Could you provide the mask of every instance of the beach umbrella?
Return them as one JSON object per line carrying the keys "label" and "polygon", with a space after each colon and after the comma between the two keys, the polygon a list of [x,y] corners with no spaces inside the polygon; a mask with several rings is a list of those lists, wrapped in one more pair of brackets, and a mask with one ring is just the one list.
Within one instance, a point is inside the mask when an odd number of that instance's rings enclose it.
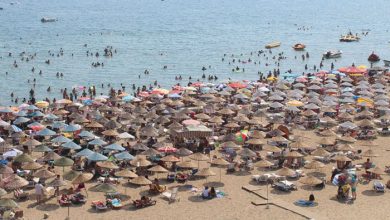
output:
{"label": "beach umbrella", "polygon": [[98,185],[94,187],[93,187],[95,191],[107,193],[113,193],[118,192],[117,188],[113,185],[108,183],[103,183]]}
{"label": "beach umbrella", "polygon": [[253,165],[256,167],[263,168],[268,168],[274,165],[275,164],[267,160],[261,160],[257,162]]}
{"label": "beach umbrella", "polygon": [[83,130],[83,131],[80,132],[78,136],[82,137],[83,138],[91,138],[89,139],[95,138],[95,135],[91,132]]}
{"label": "beach umbrella", "polygon": [[143,185],[148,185],[152,184],[152,182],[144,177],[145,176],[140,176],[136,177],[130,180],[131,183],[133,184],[142,186]]}
{"label": "beach umbrella", "polygon": [[148,169],[148,171],[159,173],[166,173],[169,171],[163,167],[159,165],[155,165],[157,166],[154,166]]}
{"label": "beach umbrella", "polygon": [[12,199],[8,198],[2,198],[4,199],[0,199],[0,207],[9,208],[16,208],[20,206]]}
{"label": "beach umbrella", "polygon": [[110,161],[99,161],[101,162],[97,162],[96,165],[102,168],[113,169],[119,169],[119,167],[117,165]]}
{"label": "beach umbrella", "polygon": [[57,179],[55,179],[46,185],[53,187],[58,187],[65,186],[69,183],[65,181],[66,180],[55,178]]}
{"label": "beach umbrella", "polygon": [[335,140],[331,138],[321,138],[318,142],[319,144],[324,145],[333,145],[335,144]]}
{"label": "beach umbrella", "polygon": [[62,144],[62,147],[66,149],[70,149],[77,150],[81,149],[81,146],[80,146],[72,141],[70,142],[69,142]]}
{"label": "beach umbrella", "polygon": [[257,145],[264,145],[265,143],[262,139],[252,138],[245,142],[246,144]]}
{"label": "beach umbrella", "polygon": [[104,161],[108,160],[108,157],[105,156],[99,153],[95,152],[93,152],[93,153],[87,156],[87,159],[90,161]]}
{"label": "beach umbrella", "polygon": [[264,151],[276,153],[283,151],[281,149],[275,146],[271,145],[265,145],[263,148]]}
{"label": "beach umbrella", "polygon": [[95,139],[87,143],[90,145],[95,145],[100,146],[105,145],[108,143],[100,139]]}
{"label": "beach umbrella", "polygon": [[192,151],[187,149],[188,148],[181,147],[183,148],[179,148],[175,153],[177,155],[182,157],[191,155],[192,154],[194,153]]}
{"label": "beach umbrella", "polygon": [[17,125],[21,125],[22,124],[30,121],[30,119],[25,117],[19,117],[15,119],[13,123],[13,124]]}
{"label": "beach umbrella", "polygon": [[127,169],[123,169],[125,170],[122,170],[115,172],[115,176],[120,177],[129,178],[133,178],[138,177],[138,175],[131,171]]}
{"label": "beach umbrella", "polygon": [[210,162],[211,164],[219,166],[220,173],[219,177],[220,177],[219,179],[221,183],[222,173],[222,166],[226,166],[230,164],[230,163],[222,158],[218,158],[216,159],[215,159]]}
{"label": "beach umbrella", "polygon": [[134,157],[134,156],[129,153],[130,152],[124,151],[123,152],[115,154],[114,157],[118,160],[122,160],[129,161],[135,158]]}
{"label": "beach umbrella", "polygon": [[107,146],[103,148],[106,150],[115,151],[123,151],[126,149],[120,145],[116,143],[114,143]]}
{"label": "beach umbrella", "polygon": [[48,169],[42,169],[37,171],[32,175],[35,177],[42,179],[48,179],[53,177],[57,175],[56,174],[47,170]]}
{"label": "beach umbrella", "polygon": [[21,144],[24,146],[33,147],[41,145],[42,143],[34,139],[29,139]]}
{"label": "beach umbrella", "polygon": [[286,167],[284,167],[280,169],[276,172],[277,175],[284,176],[291,176],[295,175],[296,172],[295,171],[290,169]]}
{"label": "beach umbrella", "polygon": [[207,178],[210,176],[215,176],[216,174],[209,168],[205,168],[201,169],[198,173],[195,174],[198,176],[206,177],[206,182],[207,180]]}
{"label": "beach umbrella", "polygon": [[[238,145],[232,141],[227,141],[220,144],[221,149],[222,148],[229,148],[234,149],[236,150],[242,148],[240,147],[242,146]],[[232,135],[232,139],[236,140],[236,136],[234,135]]]}
{"label": "beach umbrella", "polygon": [[115,137],[119,135],[119,133],[115,130],[105,130],[107,131],[103,131],[102,134],[106,136]]}
{"label": "beach umbrella", "polygon": [[330,155],[330,153],[324,149],[320,147],[319,147],[311,153],[312,156],[316,156],[325,157]]}
{"label": "beach umbrella", "polygon": [[27,154],[23,153],[23,154],[16,156],[13,161],[16,162],[21,163],[34,162],[33,158],[32,158]]}
{"label": "beach umbrella", "polygon": [[38,146],[33,149],[34,152],[48,152],[52,151],[52,149],[45,145],[40,145],[42,146]]}
{"label": "beach umbrella", "polygon": [[165,146],[167,147],[161,147],[157,149],[159,152],[168,153],[173,153],[177,151],[177,149],[173,147],[169,146]]}
{"label": "beach umbrella", "polygon": [[56,160],[61,158],[61,156],[60,156],[56,153],[53,151],[48,152],[43,158],[43,161],[51,161]]}
{"label": "beach umbrella", "polygon": [[299,179],[299,182],[303,184],[314,186],[315,185],[321,184],[323,181],[313,176],[309,175],[304,177],[303,177]]}
{"label": "beach umbrella", "polygon": [[209,122],[217,124],[222,124],[224,121],[221,117],[216,116],[212,117],[210,120],[209,118]]}
{"label": "beach umbrella", "polygon": [[340,151],[352,151],[355,149],[349,144],[342,144],[340,145],[336,148]]}
{"label": "beach umbrella", "polygon": [[353,143],[356,142],[356,139],[348,135],[345,136],[339,137],[336,138],[336,139],[341,141],[349,143]]}
{"label": "beach umbrella", "polygon": [[75,132],[81,130],[81,126],[76,124],[68,124],[70,125],[66,125],[63,129],[62,131],[65,132]]}
{"label": "beach umbrella", "polygon": [[87,182],[93,178],[93,174],[91,173],[83,173],[79,174],[76,178],[73,179],[71,183],[74,184],[79,184]]}
{"label": "beach umbrella", "polygon": [[247,148],[244,148],[238,152],[238,156],[239,155],[242,157],[255,157],[257,156],[256,153],[251,150]]}
{"label": "beach umbrella", "polygon": [[342,162],[353,161],[351,159],[344,155],[337,155],[333,158],[335,161]]}
{"label": "beach umbrella", "polygon": [[319,169],[325,167],[325,164],[322,163],[318,161],[314,161],[314,160],[310,162],[304,165],[306,166],[303,166],[307,169]]}
{"label": "beach umbrella", "polygon": [[142,152],[141,155],[143,155],[151,157],[155,156],[161,153],[156,150],[152,148],[148,148],[148,149]]}
{"label": "beach umbrella", "polygon": [[364,152],[363,152],[362,156],[365,157],[375,157],[380,156],[374,152],[374,151],[370,149],[368,150]]}
{"label": "beach umbrella", "polygon": [[25,163],[22,167],[23,170],[35,170],[39,169],[43,167],[44,166],[36,162],[27,162],[29,163]]}
{"label": "beach umbrella", "polygon": [[36,135],[41,136],[52,136],[56,135],[56,132],[53,131],[47,128],[45,128],[41,130],[36,133]]}
{"label": "beach umbrella", "polygon": [[5,188],[9,190],[13,190],[21,188],[28,185],[29,183],[29,182],[21,177],[20,177],[16,175],[15,175],[13,180],[6,184],[5,187]]}
{"label": "beach umbrella", "polygon": [[299,158],[305,156],[296,151],[289,151],[286,155],[285,157],[294,158]]}
{"label": "beach umbrella", "polygon": [[367,171],[378,175],[382,175],[386,174],[380,167],[376,167],[374,168],[368,169]]}
{"label": "beach umbrella", "polygon": [[138,167],[146,167],[152,164],[151,162],[142,157],[137,157],[131,161],[130,162],[131,165]]}
{"label": "beach umbrella", "polygon": [[145,151],[149,149],[145,144],[138,142],[130,148],[134,149],[132,150],[141,151]]}
{"label": "beach umbrella", "polygon": [[180,160],[180,159],[172,155],[168,155],[160,159],[161,161],[168,162],[179,162]]}
{"label": "beach umbrella", "polygon": [[0,188],[0,197],[1,197],[7,194],[7,190],[6,192],[3,188]]}
{"label": "beach umbrella", "polygon": [[379,145],[370,140],[358,140],[360,141],[356,142],[356,145],[363,146],[370,146],[370,147],[374,146],[378,146]]}
{"label": "beach umbrella", "polygon": [[80,157],[84,156],[82,157],[87,157],[93,153],[95,152],[93,151],[92,151],[87,148],[84,149],[75,154],[76,157]]}
{"label": "beach umbrella", "polygon": [[74,180],[77,177],[81,174],[81,172],[72,170],[69,171],[63,174],[63,179],[70,181]]}
{"label": "beach umbrella", "polygon": [[188,169],[197,168],[197,165],[191,161],[181,161],[183,162],[178,162],[176,165],[181,168]]}
{"label": "beach umbrella", "polygon": [[63,167],[63,168],[67,166],[72,166],[74,163],[75,162],[71,159],[66,157],[61,157],[60,159],[54,160],[54,166],[56,166]]}
{"label": "beach umbrella", "polygon": [[59,136],[58,136],[52,139],[51,142],[54,143],[67,143],[72,141],[72,140],[68,138],[61,135]]}
{"label": "beach umbrella", "polygon": [[126,132],[122,132],[124,133],[120,133],[118,136],[118,138],[123,139],[132,139],[136,138],[132,135]]}
{"label": "beach umbrella", "polygon": [[85,126],[87,128],[103,128],[104,126],[99,123],[95,121],[94,121],[90,123]]}

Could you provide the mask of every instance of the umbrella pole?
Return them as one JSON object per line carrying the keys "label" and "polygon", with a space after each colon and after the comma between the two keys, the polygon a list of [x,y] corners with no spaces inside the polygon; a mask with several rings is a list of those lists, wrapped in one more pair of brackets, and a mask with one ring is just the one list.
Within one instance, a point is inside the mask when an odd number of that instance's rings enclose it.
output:
{"label": "umbrella pole", "polygon": [[220,168],[220,182],[222,182],[221,179],[222,172],[222,168]]}
{"label": "umbrella pole", "polygon": [[269,185],[267,181],[267,196],[266,209],[269,209],[269,194],[268,196],[269,192],[269,188],[268,185]]}

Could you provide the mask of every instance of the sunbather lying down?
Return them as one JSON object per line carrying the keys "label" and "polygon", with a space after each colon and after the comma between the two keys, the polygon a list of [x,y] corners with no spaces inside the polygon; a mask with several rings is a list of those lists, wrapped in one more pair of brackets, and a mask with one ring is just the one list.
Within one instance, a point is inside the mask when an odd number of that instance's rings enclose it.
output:
{"label": "sunbather lying down", "polygon": [[315,198],[313,194],[310,194],[309,199],[310,200],[299,200],[293,203],[296,204],[294,205],[305,207],[312,207],[317,205],[319,204],[315,202]]}

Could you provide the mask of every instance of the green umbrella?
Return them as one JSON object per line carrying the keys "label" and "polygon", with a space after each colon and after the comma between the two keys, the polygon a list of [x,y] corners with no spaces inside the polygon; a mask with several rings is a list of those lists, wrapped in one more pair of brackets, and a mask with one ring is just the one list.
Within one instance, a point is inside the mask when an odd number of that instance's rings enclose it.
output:
{"label": "green umbrella", "polygon": [[24,154],[19,155],[14,158],[14,162],[20,162],[18,163],[28,162],[32,162],[34,161],[28,154],[22,153]]}
{"label": "green umbrella", "polygon": [[41,145],[36,147],[32,150],[35,152],[48,152],[52,151],[52,149],[45,145]]}
{"label": "green umbrella", "polygon": [[71,170],[67,172],[63,175],[63,177],[64,179],[69,181],[73,181],[75,178],[81,174],[82,173],[77,171]]}
{"label": "green umbrella", "polygon": [[7,194],[7,192],[2,188],[0,188],[0,197],[1,197]]}
{"label": "green umbrella", "polygon": [[19,206],[14,200],[7,198],[3,198],[5,199],[1,199],[0,202],[0,207],[13,208],[15,208]]}
{"label": "green umbrella", "polygon": [[54,161],[54,166],[58,166],[62,167],[71,166],[74,164],[74,161],[71,159],[65,157],[61,157],[61,158]]}

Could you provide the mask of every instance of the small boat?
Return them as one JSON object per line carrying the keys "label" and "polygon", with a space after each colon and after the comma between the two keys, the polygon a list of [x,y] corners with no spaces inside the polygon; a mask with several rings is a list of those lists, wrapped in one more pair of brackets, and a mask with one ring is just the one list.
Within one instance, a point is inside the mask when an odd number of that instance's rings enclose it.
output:
{"label": "small boat", "polygon": [[340,42],[353,42],[358,41],[361,39],[357,36],[353,35],[350,33],[346,35],[342,35],[340,38]]}
{"label": "small boat", "polygon": [[323,54],[323,58],[329,59],[340,58],[342,54],[342,51],[340,50],[336,50],[338,51],[328,51]]}
{"label": "small boat", "polygon": [[372,62],[376,62],[380,61],[380,57],[376,54],[373,52],[372,53],[368,58],[368,61]]}
{"label": "small boat", "polygon": [[41,20],[42,23],[50,22],[54,22],[58,20],[54,18],[43,17]]}
{"label": "small boat", "polygon": [[281,42],[276,41],[274,42],[273,42],[264,46],[266,47],[264,48],[268,49],[275,48],[275,47],[279,47],[281,44]]}
{"label": "small boat", "polygon": [[301,43],[298,43],[294,45],[293,48],[295,50],[304,50],[306,46],[305,45]]}
{"label": "small boat", "polygon": [[390,66],[390,60],[383,60],[385,66]]}

